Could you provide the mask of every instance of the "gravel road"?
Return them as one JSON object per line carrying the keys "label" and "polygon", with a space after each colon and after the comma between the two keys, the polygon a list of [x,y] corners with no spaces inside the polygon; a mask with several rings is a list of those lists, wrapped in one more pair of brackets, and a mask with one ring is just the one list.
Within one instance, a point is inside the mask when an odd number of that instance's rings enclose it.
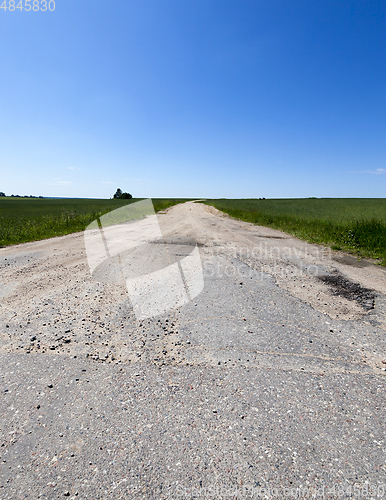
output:
{"label": "gravel road", "polygon": [[195,299],[169,313],[144,320],[136,319],[125,286],[105,279],[102,271],[90,276],[82,233],[0,249],[0,400],[1,422],[0,451],[0,499],[95,499],[306,498],[360,498],[386,498],[385,426],[386,324],[386,271],[378,266],[316,245],[309,245],[280,232],[231,219],[211,207],[189,201],[157,215],[163,238],[197,242],[204,271],[204,290]]}

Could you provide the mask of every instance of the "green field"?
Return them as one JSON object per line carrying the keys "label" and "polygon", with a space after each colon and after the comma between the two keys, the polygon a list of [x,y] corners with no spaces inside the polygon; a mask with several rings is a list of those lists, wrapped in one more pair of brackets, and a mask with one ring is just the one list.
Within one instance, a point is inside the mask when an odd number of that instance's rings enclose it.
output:
{"label": "green field", "polygon": [[205,203],[209,204],[235,218],[285,231],[309,242],[327,244],[335,250],[345,250],[360,256],[377,259],[382,265],[386,265],[386,199],[336,199],[324,198],[318,199],[310,198],[308,199],[218,199],[206,200]]}
{"label": "green field", "polygon": [[[0,197],[0,246],[16,244],[44,239],[84,230],[88,224],[100,216],[115,209],[139,200],[140,199],[122,200],[116,199],[112,200],[94,199],[65,199]],[[152,199],[156,211],[162,210],[186,200],[174,199]]]}

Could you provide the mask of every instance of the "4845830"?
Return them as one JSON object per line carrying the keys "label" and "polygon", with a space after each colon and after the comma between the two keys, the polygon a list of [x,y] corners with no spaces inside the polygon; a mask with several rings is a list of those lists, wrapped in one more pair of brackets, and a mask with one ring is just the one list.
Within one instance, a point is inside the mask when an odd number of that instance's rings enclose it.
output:
{"label": "4845830", "polygon": [[25,10],[26,11],[54,11],[56,6],[54,0],[4,0],[1,5],[0,8],[6,11],[17,11],[17,10],[21,11]]}

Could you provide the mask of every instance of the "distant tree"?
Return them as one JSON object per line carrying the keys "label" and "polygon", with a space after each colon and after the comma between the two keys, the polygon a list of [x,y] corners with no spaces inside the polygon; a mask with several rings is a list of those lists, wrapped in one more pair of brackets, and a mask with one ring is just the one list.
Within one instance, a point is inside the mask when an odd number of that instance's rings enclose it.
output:
{"label": "distant tree", "polygon": [[0,197],[5,197],[6,196],[4,192],[0,192]]}
{"label": "distant tree", "polygon": [[119,187],[114,195],[114,199],[132,199],[132,195],[128,193],[124,192],[123,192]]}
{"label": "distant tree", "polygon": [[122,195],[122,191],[119,187],[114,195],[115,200],[116,199],[120,199]]}

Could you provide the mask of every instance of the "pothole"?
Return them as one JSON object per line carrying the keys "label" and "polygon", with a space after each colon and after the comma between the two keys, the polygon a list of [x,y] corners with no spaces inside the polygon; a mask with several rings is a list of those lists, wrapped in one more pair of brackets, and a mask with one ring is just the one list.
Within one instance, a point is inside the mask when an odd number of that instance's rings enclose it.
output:
{"label": "pothole", "polygon": [[329,285],[332,295],[344,297],[346,299],[358,302],[366,311],[374,309],[375,294],[374,290],[362,287],[360,284],[351,281],[335,271],[333,274],[318,276],[319,280],[328,285]]}

